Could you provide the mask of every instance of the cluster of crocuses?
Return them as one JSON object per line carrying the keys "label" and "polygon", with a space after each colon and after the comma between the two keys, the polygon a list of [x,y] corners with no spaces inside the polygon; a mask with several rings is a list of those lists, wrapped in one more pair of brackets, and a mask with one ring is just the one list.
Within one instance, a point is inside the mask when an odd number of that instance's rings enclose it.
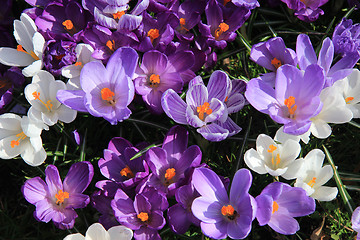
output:
{"label": "cluster of crocuses", "polygon": [[[99,221],[106,229],[112,228],[120,224],[132,230],[135,239],[161,239],[159,232],[167,223],[176,234],[184,234],[191,224],[199,226],[204,234],[215,239],[222,239],[228,237],[235,239],[243,239],[250,233],[252,221],[256,218],[260,226],[267,225],[281,234],[293,234],[299,230],[299,224],[293,217],[305,216],[315,211],[315,201],[308,192],[300,187],[292,187],[286,183],[276,182],[270,184],[255,198],[248,193],[252,183],[252,176],[249,170],[241,169],[236,172],[232,181],[229,196],[227,192],[229,180],[219,176],[205,164],[201,164],[202,153],[199,147],[195,145],[188,147],[188,133],[182,126],[173,126],[166,135],[161,147],[151,147],[143,155],[141,151],[145,144],[135,147],[124,138],[116,137],[109,142],[108,148],[104,150],[104,157],[98,161],[99,168],[102,174],[107,180],[98,181],[95,185],[99,190],[92,195],[91,199],[82,193],[89,184],[93,175],[93,166],[87,162],[81,162],[73,164],[63,183],[55,166],[49,165],[46,170],[46,182],[38,177],[26,181],[22,189],[25,197],[28,201],[36,206],[35,215],[38,220],[46,222],[52,220],[56,226],[62,229],[69,229],[73,227],[77,215],[74,209],[84,207],[90,202],[101,214]],[[175,198],[176,203],[169,207],[170,198]],[[273,143],[274,151],[268,154],[278,154]],[[283,161],[290,162],[284,157],[282,153]],[[289,151],[294,150],[289,146]]]}

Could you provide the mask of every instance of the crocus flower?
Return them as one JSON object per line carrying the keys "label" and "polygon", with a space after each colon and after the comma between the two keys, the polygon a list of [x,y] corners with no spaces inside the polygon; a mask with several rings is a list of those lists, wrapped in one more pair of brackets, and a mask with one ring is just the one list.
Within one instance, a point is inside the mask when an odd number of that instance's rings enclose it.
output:
{"label": "crocus flower", "polygon": [[294,185],[295,187],[299,187],[305,190],[307,195],[311,197],[320,201],[330,201],[334,199],[337,195],[338,191],[337,187],[333,187],[321,186],[328,182],[333,176],[333,171],[330,165],[323,166],[325,155],[320,149],[313,149],[302,159],[297,160],[303,162],[302,166],[298,170],[298,176]]}
{"label": "crocus flower", "polygon": [[26,163],[32,166],[38,166],[42,164],[45,160],[47,156],[42,144],[42,140],[40,136],[43,128],[44,128],[44,124],[38,121],[32,120],[26,116],[21,117],[15,114],[11,113],[6,113],[1,115],[0,116],[0,158],[5,159],[11,159],[19,155],[20,155]]}
{"label": "crocus flower", "polygon": [[12,67],[2,74],[0,74],[0,113],[4,111],[4,107],[11,102],[14,89],[15,88],[20,88],[25,81],[25,80],[24,76],[22,74],[20,69],[16,67]]}
{"label": "crocus flower", "polygon": [[66,90],[66,86],[64,82],[60,80],[55,80],[53,76],[48,72],[41,70],[34,76],[31,84],[28,84],[24,90],[25,96],[31,106],[28,112],[29,116],[39,121],[43,121],[46,125],[51,126],[60,121],[67,123],[72,122],[76,118],[77,112],[74,110],[67,107],[59,102],[56,98],[56,94],[58,90]]}
{"label": "crocus flower", "polygon": [[307,22],[312,22],[318,19],[319,15],[323,15],[325,13],[319,7],[323,5],[329,1],[327,0],[315,0],[317,1],[309,0],[280,0],[283,2],[287,4],[288,8],[293,9],[295,12],[295,16],[296,16],[301,20]]}
{"label": "crocus flower", "polygon": [[192,204],[191,209],[195,217],[197,217],[201,222],[200,224],[202,232],[208,237],[216,239],[222,239],[228,236],[233,239],[243,239],[250,233],[252,221],[254,220],[256,213],[256,204],[253,197],[248,192],[252,182],[252,177],[250,171],[246,169],[240,169],[235,173],[230,191],[230,195],[229,197],[223,183],[215,172],[207,168],[198,168],[194,170],[192,178],[192,183],[201,196],[195,199]]}
{"label": "crocus flower", "polygon": [[231,82],[228,76],[223,71],[215,71],[210,78],[207,87],[204,84],[200,76],[197,77],[190,81],[188,90],[186,96],[186,103],[180,98],[176,92],[170,89],[165,92],[162,97],[162,106],[165,113],[176,122],[180,124],[188,124],[196,128],[198,133],[199,133],[206,139],[210,141],[219,141],[223,140],[229,136],[237,133],[242,129],[229,118],[225,102],[227,96],[231,90]]}
{"label": "crocus flower", "polygon": [[350,19],[343,18],[341,22],[336,26],[334,31],[333,33],[332,40],[334,44],[334,47],[335,53],[339,54],[344,55],[347,53],[355,53],[359,52],[360,48],[360,24],[353,24],[352,20]]}
{"label": "crocus flower", "polygon": [[174,126],[169,131],[165,137],[162,147],[154,147],[149,149],[146,154],[146,159],[152,172],[148,181],[147,184],[171,196],[175,195],[175,190],[185,183],[181,182],[186,178],[185,174],[192,169],[200,165],[202,154],[200,149],[197,145],[193,145],[187,148],[188,137],[188,133],[182,126]]}
{"label": "crocus flower", "polygon": [[256,0],[222,0],[224,5],[225,5],[225,7],[228,2],[232,2],[235,5],[239,7],[244,7],[250,10],[260,6],[259,2]]}
{"label": "crocus flower", "polygon": [[60,90],[57,94],[57,98],[60,102],[69,107],[78,111],[87,112],[96,117],[102,117],[114,125],[126,119],[130,116],[131,112],[128,107],[134,96],[134,86],[132,80],[138,60],[138,55],[134,49],[125,47],[117,50],[111,57],[106,67],[99,61],[88,62],[82,69],[80,77],[80,83],[82,90]]}
{"label": "crocus flower", "polygon": [[250,59],[261,66],[273,72],[267,73],[261,76],[261,80],[268,81],[272,85],[274,85],[276,76],[276,72],[279,67],[283,65],[288,64],[295,66],[297,66],[297,59],[295,51],[289,48],[286,48],[284,41],[281,37],[275,37],[265,42],[261,42],[257,44],[253,45],[250,55]]}
{"label": "crocus flower", "polygon": [[37,33],[37,28],[34,22],[27,14],[23,13],[20,17],[20,21],[15,19],[14,24],[14,35],[16,40],[19,44],[16,49],[5,47],[0,48],[0,63],[9,66],[25,67],[22,71],[23,75],[27,77],[34,76],[37,72],[41,70],[43,66],[42,56],[46,46],[44,37],[38,32]]}
{"label": "crocus flower", "polygon": [[58,170],[55,165],[50,165],[46,168],[45,173],[46,177],[45,182],[39,177],[37,177],[27,180],[22,187],[22,192],[26,200],[31,204],[35,205],[36,209],[34,215],[37,220],[44,222],[49,222],[51,219],[57,228],[64,229],[69,229],[73,228],[77,215],[74,209],[86,207],[90,200],[89,196],[82,194],[91,181],[94,174],[93,167],[89,162],[84,161],[73,164],[70,168],[68,173],[63,182],[61,181]]}
{"label": "crocus flower", "polygon": [[274,121],[284,124],[284,132],[295,135],[303,134],[309,130],[311,123],[310,118],[315,116],[320,112],[322,105],[319,96],[325,81],[324,74],[321,67],[317,65],[311,65],[302,71],[291,65],[283,65],[277,71],[275,85],[275,89],[270,85],[259,79],[253,79],[248,82],[245,96],[252,106],[262,113],[269,114]]}
{"label": "crocus flower", "polygon": [[152,239],[161,240],[158,230],[162,229],[166,222],[162,212],[168,208],[168,203],[164,194],[152,188],[148,188],[141,193],[136,195],[134,202],[122,189],[118,189],[111,204],[118,222],[134,231],[134,239]]}
{"label": "crocus flower", "polygon": [[308,197],[303,189],[296,187],[292,187],[287,184],[279,182],[273,182],[263,189],[260,195],[255,198],[258,207],[256,217],[260,226],[268,225],[275,231],[281,234],[287,235],[294,234],[300,229],[300,227],[297,221],[294,217],[306,216],[314,212],[316,205],[314,199]]}
{"label": "crocus flower", "polygon": [[90,225],[86,232],[86,234],[84,237],[81,233],[71,234],[65,237],[64,240],[116,240],[120,239],[123,240],[128,240],[132,239],[133,235],[133,232],[128,228],[124,226],[115,226],[106,231],[106,229],[99,223],[95,223],[91,225]]}
{"label": "crocus flower", "polygon": [[292,179],[296,178],[295,172],[291,170],[297,169],[301,166],[299,161],[294,161],[300,153],[301,148],[299,142],[291,139],[289,139],[281,144],[277,144],[272,138],[264,134],[260,134],[257,138],[256,143],[256,150],[250,149],[245,152],[244,159],[247,166],[252,170],[260,174],[268,173],[273,176],[281,176],[287,179]]}
{"label": "crocus flower", "polygon": [[357,237],[356,239],[359,240],[360,238],[360,207],[357,207],[354,211],[351,218],[352,225],[352,229],[357,232],[358,232]]}
{"label": "crocus flower", "polygon": [[116,137],[111,139],[108,145],[108,148],[104,150],[104,158],[100,158],[98,162],[99,167],[102,174],[107,178],[111,180],[122,184],[126,188],[130,188],[134,187],[142,180],[149,175],[149,168],[143,157],[138,157],[132,160],[129,160],[140,151],[136,148],[129,142],[125,139],[120,137]]}

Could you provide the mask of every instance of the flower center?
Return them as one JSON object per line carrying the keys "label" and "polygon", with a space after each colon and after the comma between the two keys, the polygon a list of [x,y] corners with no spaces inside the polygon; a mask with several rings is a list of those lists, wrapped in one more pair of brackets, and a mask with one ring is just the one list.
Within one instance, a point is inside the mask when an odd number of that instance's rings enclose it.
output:
{"label": "flower center", "polygon": [[314,187],[314,186],[316,182],[316,177],[314,177],[307,183],[310,187]]}
{"label": "flower center", "polygon": [[159,75],[153,74],[151,74],[149,78],[150,84],[150,86],[155,87],[153,86],[158,86],[160,83],[160,79]]}
{"label": "flower center", "polygon": [[229,28],[229,25],[225,23],[220,23],[218,27],[215,31],[215,40],[219,40],[218,39],[222,33],[226,32]]}
{"label": "flower center", "polygon": [[106,42],[106,46],[112,51],[114,51],[115,47],[115,43],[114,40],[109,40]]}
{"label": "flower center", "polygon": [[274,158],[274,152],[277,148],[277,147],[273,145],[269,145],[269,149],[267,151],[272,154],[272,158],[271,161],[274,167],[275,167],[279,164],[281,160],[279,154],[280,153],[276,154],[276,158]]}
{"label": "flower center", "polygon": [[224,0],[223,4],[224,6],[229,2],[232,0]]}
{"label": "flower center", "polygon": [[0,81],[0,89],[5,88],[7,89],[11,87],[12,84],[11,83],[7,78],[1,78]]}
{"label": "flower center", "polygon": [[76,30],[74,26],[72,21],[68,19],[69,20],[65,20],[62,24],[67,32],[68,32],[72,35],[76,33]]}
{"label": "flower center", "polygon": [[116,20],[119,20],[125,13],[125,11],[118,11],[118,12],[113,14],[113,18]]}
{"label": "flower center", "polygon": [[30,56],[36,60],[39,60],[39,57],[32,51],[29,53],[24,50],[22,46],[23,45],[17,45],[17,51],[20,51],[30,55]]}
{"label": "flower center", "polygon": [[148,38],[149,36],[152,44],[154,40],[160,36],[159,34],[159,30],[155,28],[156,29],[150,29],[147,34]]}
{"label": "flower center", "polygon": [[75,62],[75,64],[73,65],[77,66],[81,66],[82,64],[82,62]]}
{"label": "flower center", "polygon": [[166,170],[165,177],[167,180],[171,180],[176,174],[176,172],[174,168],[169,168]]}
{"label": "flower center", "polygon": [[115,93],[113,92],[108,88],[104,88],[102,89],[101,90],[101,96],[102,100],[107,101],[110,105],[114,106],[116,102],[115,101],[114,99]]}
{"label": "flower center", "polygon": [[190,31],[186,28],[185,27],[186,22],[185,18],[180,18],[179,20],[181,29],[180,30]]}
{"label": "flower center", "polygon": [[204,104],[197,107],[197,112],[199,113],[198,117],[199,115],[200,120],[204,120],[204,113],[206,113],[208,115],[212,113],[212,109],[210,108],[210,104],[207,102],[204,103]]}
{"label": "flower center", "polygon": [[272,212],[272,214],[276,212],[277,210],[278,212],[279,207],[278,203],[275,201],[273,201]]}
{"label": "flower center", "polygon": [[295,105],[295,97],[291,96],[288,96],[290,97],[286,99],[285,98],[284,103],[288,109],[288,111],[290,115],[289,117],[292,118],[294,118],[294,115],[297,108],[297,105]]}
{"label": "flower center", "polygon": [[57,205],[61,204],[65,201],[64,200],[69,198],[69,193],[67,192],[63,192],[63,190],[59,190],[57,194],[55,194],[55,198],[57,199],[56,202]]}
{"label": "flower center", "polygon": [[281,61],[276,58],[274,58],[271,60],[271,64],[277,69],[281,66],[282,66],[282,65]]}
{"label": "flower center", "polygon": [[19,139],[15,140],[12,140],[10,144],[12,149],[13,148],[16,146],[19,146],[20,140],[22,140],[26,138],[27,136],[23,133],[25,132],[22,132],[16,135],[15,136]]}
{"label": "flower center", "polygon": [[353,97],[349,97],[345,98],[345,100],[346,104],[350,104],[350,102],[355,98]]}
{"label": "flower center", "polygon": [[40,99],[40,92],[38,92],[34,91],[32,94],[34,98],[34,100],[38,100],[46,107],[49,112],[52,111],[53,103],[52,105],[51,100],[49,100],[45,103],[44,101]]}
{"label": "flower center", "polygon": [[148,213],[142,212],[141,212],[137,215],[137,219],[138,217],[142,222],[146,222],[149,218]]}
{"label": "flower center", "polygon": [[129,178],[129,179],[134,177],[134,175],[129,166],[127,166],[120,171],[121,176],[125,176],[125,177]]}
{"label": "flower center", "polygon": [[228,206],[223,206],[221,209],[221,214],[231,220],[234,220],[237,214],[237,213],[231,205],[226,205]]}

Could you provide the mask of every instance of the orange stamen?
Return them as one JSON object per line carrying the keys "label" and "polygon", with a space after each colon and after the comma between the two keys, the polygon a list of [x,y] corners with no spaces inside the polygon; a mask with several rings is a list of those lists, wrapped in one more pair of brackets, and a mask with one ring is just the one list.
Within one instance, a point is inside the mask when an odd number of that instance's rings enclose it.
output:
{"label": "orange stamen", "polygon": [[212,113],[212,109],[210,108],[210,104],[207,102],[204,103],[204,104],[197,107],[197,111],[199,114],[199,118],[202,120],[204,120],[204,113],[206,113],[208,115]]}
{"label": "orange stamen", "polygon": [[176,172],[174,168],[169,168],[166,170],[165,177],[167,180],[171,180],[176,174]]}
{"label": "orange stamen", "polygon": [[181,25],[185,25],[186,22],[184,18],[180,18],[179,20]]}
{"label": "orange stamen", "polygon": [[101,98],[106,101],[110,103],[110,104],[114,104],[115,103],[114,100],[115,93],[113,92],[108,88],[105,88],[101,89]]}
{"label": "orange stamen", "polygon": [[277,149],[277,147],[271,144],[270,146],[269,144],[269,149],[267,150],[270,154],[271,153]]}
{"label": "orange stamen", "polygon": [[219,40],[218,39],[222,33],[226,32],[229,28],[229,25],[225,23],[220,23],[218,27],[215,31],[215,40]]}
{"label": "orange stamen", "polygon": [[314,186],[316,182],[316,178],[314,177],[307,183],[310,187],[314,187]]}
{"label": "orange stamen", "polygon": [[228,100],[228,96],[227,95],[224,101],[225,102],[229,101]]}
{"label": "orange stamen", "polygon": [[113,18],[116,20],[120,19],[125,13],[125,11],[118,11],[117,13],[113,14]]}
{"label": "orange stamen", "polygon": [[230,205],[226,205],[228,206],[224,206],[221,208],[221,212],[223,216],[231,217],[234,216],[235,212],[234,208]]}
{"label": "orange stamen", "polygon": [[149,218],[148,214],[144,212],[139,212],[141,213],[136,216],[143,222],[147,221]]}
{"label": "orange stamen", "polygon": [[159,75],[153,74],[150,76],[150,84],[151,86],[160,84],[160,79]]}
{"label": "orange stamen", "polygon": [[271,64],[277,69],[281,66],[282,66],[282,65],[281,61],[276,58],[274,58],[271,60]]}
{"label": "orange stamen", "polygon": [[57,59],[59,61],[66,55],[64,54],[60,54],[62,55],[56,55],[54,56],[56,60]]}
{"label": "orange stamen", "polygon": [[152,44],[154,40],[160,36],[159,34],[159,30],[157,29],[150,29],[147,34],[148,38],[149,36]]}
{"label": "orange stamen", "polygon": [[285,98],[284,103],[288,109],[290,116],[290,118],[293,118],[293,114],[294,115],[297,108],[297,105],[295,105],[295,97],[291,96],[288,96],[290,97],[286,99]]}
{"label": "orange stamen", "polygon": [[30,55],[30,56],[36,60],[39,60],[39,57],[32,51],[29,53],[24,50],[22,46],[23,45],[17,45],[17,51],[23,52]]}
{"label": "orange stamen", "polygon": [[65,20],[62,24],[65,28],[65,29],[69,31],[73,29],[74,27],[74,26],[71,20]]}
{"label": "orange stamen", "polygon": [[27,136],[23,133],[25,132],[22,132],[16,135],[15,136],[19,139],[15,140],[12,140],[10,144],[12,149],[13,148],[16,146],[19,146],[20,140],[22,140],[26,138]]}
{"label": "orange stamen", "polygon": [[135,177],[134,176],[134,175],[129,166],[127,166],[120,171],[121,176],[125,176],[130,179],[131,178]]}
{"label": "orange stamen", "polygon": [[186,28],[185,27],[186,22],[185,18],[180,18],[179,20],[181,29],[180,27],[180,30],[190,31]]}
{"label": "orange stamen", "polygon": [[81,66],[82,64],[82,62],[77,62],[73,65],[77,66]]}
{"label": "orange stamen", "polygon": [[115,45],[115,44],[114,40],[109,40],[106,42],[106,46],[112,51],[114,51]]}
{"label": "orange stamen", "polygon": [[51,100],[48,100],[47,103],[46,103],[40,99],[40,92],[36,92],[36,91],[32,93],[32,94],[34,98],[34,100],[38,100],[46,107],[48,111],[52,111],[53,103],[52,105]]}
{"label": "orange stamen", "polygon": [[17,45],[17,51],[22,51],[20,52],[28,53],[23,49],[22,45]]}
{"label": "orange stamen", "polygon": [[67,192],[63,192],[63,190],[59,190],[57,194],[55,194],[55,198],[57,199],[56,204],[58,204],[58,205],[64,202],[65,199],[69,198],[69,193]]}
{"label": "orange stamen", "polygon": [[272,205],[273,211],[272,209],[272,214],[277,211],[278,211],[279,207],[279,206],[276,201],[273,201],[273,207]]}
{"label": "orange stamen", "polygon": [[351,101],[355,98],[353,97],[348,97],[345,99],[346,103],[346,104],[350,104],[350,100]]}

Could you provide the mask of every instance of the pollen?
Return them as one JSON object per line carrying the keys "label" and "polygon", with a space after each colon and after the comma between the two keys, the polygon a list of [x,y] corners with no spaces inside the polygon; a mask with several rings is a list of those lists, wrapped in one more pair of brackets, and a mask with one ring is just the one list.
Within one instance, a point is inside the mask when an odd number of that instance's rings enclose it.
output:
{"label": "pollen", "polygon": [[306,184],[310,186],[310,187],[314,187],[314,186],[316,182],[316,177],[314,177]]}
{"label": "pollen", "polygon": [[134,177],[134,175],[132,171],[129,166],[127,166],[120,171],[121,176],[125,176],[125,177],[129,178],[129,179]]}
{"label": "pollen", "polygon": [[22,132],[14,136],[18,137],[17,138],[17,140],[12,140],[10,144],[11,148],[14,148],[15,146],[19,146],[21,140],[25,139],[27,136],[23,133],[25,132]]}
{"label": "pollen", "polygon": [[353,97],[349,97],[345,98],[345,100],[346,104],[350,104],[350,102],[355,98]]}
{"label": "pollen", "polygon": [[69,31],[75,28],[74,27],[74,26],[71,20],[65,20],[62,24],[65,28],[68,32]]}
{"label": "pollen", "polygon": [[272,214],[276,212],[277,210],[278,212],[279,207],[278,203],[275,201],[273,201],[272,210]]}
{"label": "pollen", "polygon": [[204,114],[206,113],[208,115],[212,113],[212,109],[210,108],[210,104],[207,102],[204,103],[204,104],[197,107],[197,112],[199,113],[198,117],[199,115],[200,120],[204,120]]}
{"label": "pollen", "polygon": [[55,193],[55,198],[57,199],[56,202],[57,205],[61,204],[65,201],[64,200],[69,198],[69,193],[67,192],[62,192],[64,191],[60,189],[56,195]]}
{"label": "pollen", "polygon": [[151,74],[149,79],[150,81],[150,85],[152,86],[160,84],[160,79],[159,75],[153,74]]}
{"label": "pollen", "polygon": [[174,168],[169,168],[166,170],[165,177],[167,180],[171,180],[176,174],[176,172]]}
{"label": "pollen", "polygon": [[114,105],[115,103],[114,99],[115,93],[113,92],[108,88],[102,88],[101,91],[101,96],[102,100],[107,101],[110,105]]}
{"label": "pollen", "polygon": [[230,205],[226,205],[228,206],[224,206],[221,208],[221,212],[223,216],[233,216],[235,212],[234,208]]}
{"label": "pollen", "polygon": [[284,100],[284,103],[285,105],[288,109],[289,115],[290,113],[290,118],[293,118],[296,110],[297,109],[297,105],[295,105],[295,97],[291,96],[288,97],[288,98]]}
{"label": "pollen", "polygon": [[224,101],[225,102],[229,101],[228,100],[228,96],[227,95]]}
{"label": "pollen", "polygon": [[115,43],[114,40],[109,40],[106,42],[106,46],[112,51],[114,51],[115,47]]}
{"label": "pollen", "polygon": [[81,66],[82,64],[82,62],[75,62],[75,64],[73,65],[77,66]]}
{"label": "pollen", "polygon": [[33,59],[38,60],[39,60],[39,58],[32,50],[30,53],[24,50],[22,46],[23,45],[17,45],[17,51],[23,52],[30,55]]}
{"label": "pollen", "polygon": [[140,212],[137,216],[137,218],[141,220],[142,222],[146,222],[149,218],[148,213],[142,212]]}
{"label": "pollen", "polygon": [[271,64],[277,69],[281,66],[282,66],[282,65],[281,61],[276,58],[274,58],[271,60]]}
{"label": "pollen", "polygon": [[120,19],[125,13],[125,11],[118,11],[117,13],[113,14],[113,18],[116,20]]}
{"label": "pollen", "polygon": [[269,144],[269,149],[267,150],[270,154],[271,153],[277,149],[277,147],[271,144],[270,146]]}
{"label": "pollen", "polygon": [[34,98],[34,100],[38,100],[46,107],[48,111],[52,111],[53,103],[52,105],[51,100],[49,100],[45,103],[44,101],[40,99],[40,92],[38,92],[34,91],[32,94]]}
{"label": "pollen", "polygon": [[160,36],[159,34],[159,30],[155,28],[156,29],[150,29],[147,34],[148,37],[150,37],[151,43]]}
{"label": "pollen", "polygon": [[229,29],[229,25],[225,23],[221,22],[223,23],[220,23],[218,27],[215,31],[215,40],[218,40],[221,34],[225,32]]}
{"label": "pollen", "polygon": [[186,23],[185,18],[180,18],[179,21],[180,21],[180,25],[185,25]]}

